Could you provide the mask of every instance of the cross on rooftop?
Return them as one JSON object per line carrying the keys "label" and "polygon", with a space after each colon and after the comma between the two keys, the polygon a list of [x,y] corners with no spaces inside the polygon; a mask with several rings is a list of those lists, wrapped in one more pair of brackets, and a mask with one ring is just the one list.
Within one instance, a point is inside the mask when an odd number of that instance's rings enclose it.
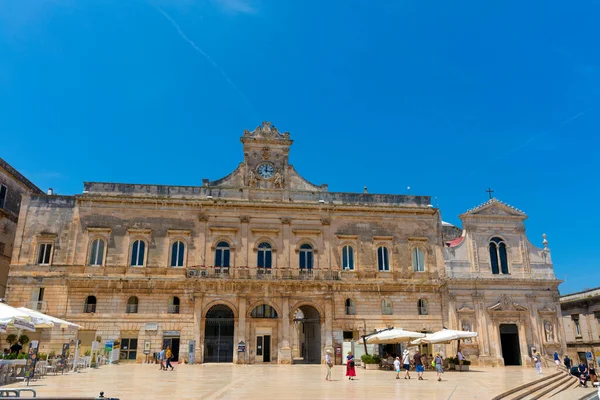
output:
{"label": "cross on rooftop", "polygon": [[494,191],[490,188],[488,186],[488,190],[485,191],[489,194],[490,201],[493,198],[492,193],[494,193]]}

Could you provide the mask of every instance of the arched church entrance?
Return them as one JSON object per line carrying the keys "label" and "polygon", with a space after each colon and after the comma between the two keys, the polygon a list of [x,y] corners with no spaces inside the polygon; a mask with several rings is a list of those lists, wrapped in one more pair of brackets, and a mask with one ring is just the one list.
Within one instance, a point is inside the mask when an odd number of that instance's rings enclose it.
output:
{"label": "arched church entrance", "polygon": [[232,362],[234,349],[234,313],[228,306],[220,304],[210,308],[206,315],[205,326],[205,340],[204,363],[218,362]]}
{"label": "arched church entrance", "polygon": [[294,314],[294,363],[317,364],[321,364],[321,324],[320,315],[317,309],[311,306],[305,305],[298,308]]}
{"label": "arched church entrance", "polygon": [[521,354],[520,350],[518,328],[516,324],[501,324],[499,328],[500,330],[500,338],[503,358],[505,366],[512,366],[521,365]]}

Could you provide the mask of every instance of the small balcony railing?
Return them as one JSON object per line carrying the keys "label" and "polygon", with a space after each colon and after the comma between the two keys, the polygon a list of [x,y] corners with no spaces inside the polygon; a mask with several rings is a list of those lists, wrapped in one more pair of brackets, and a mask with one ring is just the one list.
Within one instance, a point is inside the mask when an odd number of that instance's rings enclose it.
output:
{"label": "small balcony railing", "polygon": [[201,267],[189,268],[186,274],[188,278],[195,279],[248,279],[271,280],[283,279],[284,280],[341,280],[341,272],[337,270],[303,269],[295,268],[276,268],[254,267],[245,267]]}
{"label": "small balcony railing", "polygon": [[126,309],[126,313],[138,313],[138,304],[127,304]]}
{"label": "small balcony railing", "polygon": [[168,313],[171,314],[179,314],[180,310],[180,306],[178,305],[169,305],[168,308]]}
{"label": "small balcony railing", "polygon": [[84,312],[87,313],[95,313],[96,311],[96,304],[85,304],[84,307]]}
{"label": "small balcony railing", "polygon": [[47,310],[47,302],[45,301],[33,301],[25,305],[27,307],[33,310],[41,312],[46,312]]}

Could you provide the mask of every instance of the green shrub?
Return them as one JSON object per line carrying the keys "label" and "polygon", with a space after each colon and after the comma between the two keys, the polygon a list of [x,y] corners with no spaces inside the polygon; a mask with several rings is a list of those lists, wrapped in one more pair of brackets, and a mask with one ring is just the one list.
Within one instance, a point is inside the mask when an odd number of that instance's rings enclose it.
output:
{"label": "green shrub", "polygon": [[91,354],[91,350],[86,350],[84,354],[86,356],[90,356]]}
{"label": "green shrub", "polygon": [[56,353],[53,349],[53,351],[50,351],[48,355],[49,358],[54,358],[56,357]]}
{"label": "green shrub", "polygon": [[24,352],[26,353],[20,353],[17,357],[17,359],[27,359],[28,355],[28,353]]}
{"label": "green shrub", "polygon": [[38,353],[38,359],[44,361],[46,361],[48,359],[48,355],[45,353]]}
{"label": "green shrub", "polygon": [[18,341],[20,345],[24,346],[28,343],[30,342],[30,338],[27,335],[23,334],[19,336]]}
{"label": "green shrub", "polygon": [[376,355],[370,355],[366,354],[361,356],[361,359],[364,364],[379,364],[381,361],[381,359],[379,355],[375,354]]}
{"label": "green shrub", "polygon": [[8,334],[6,338],[7,344],[8,342],[11,346],[17,342],[18,338],[19,337],[15,334]]}

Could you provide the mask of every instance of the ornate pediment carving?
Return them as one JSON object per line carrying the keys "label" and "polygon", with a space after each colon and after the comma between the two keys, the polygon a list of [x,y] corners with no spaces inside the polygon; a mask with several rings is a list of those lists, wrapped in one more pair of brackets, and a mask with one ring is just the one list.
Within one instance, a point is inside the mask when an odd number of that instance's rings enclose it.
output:
{"label": "ornate pediment carving", "polygon": [[457,312],[461,314],[467,314],[474,313],[474,309],[469,307],[466,305],[462,305],[462,307],[458,308],[457,307]]}
{"label": "ornate pediment carving", "polygon": [[487,216],[510,217],[516,217],[527,218],[526,214],[522,211],[518,209],[500,201],[494,198],[474,208],[467,211],[463,216]]}
{"label": "ornate pediment carving", "polygon": [[489,311],[499,312],[502,311],[527,311],[526,307],[520,305],[512,300],[508,295],[504,294],[496,304],[488,308]]}
{"label": "ornate pediment carving", "polygon": [[[288,132],[280,133],[278,129],[270,122],[262,122],[262,125],[256,128],[252,131],[246,130],[244,132],[244,137],[250,138],[275,140],[279,139],[284,140],[289,140],[289,136],[290,136]],[[263,157],[265,156],[263,153]]]}

